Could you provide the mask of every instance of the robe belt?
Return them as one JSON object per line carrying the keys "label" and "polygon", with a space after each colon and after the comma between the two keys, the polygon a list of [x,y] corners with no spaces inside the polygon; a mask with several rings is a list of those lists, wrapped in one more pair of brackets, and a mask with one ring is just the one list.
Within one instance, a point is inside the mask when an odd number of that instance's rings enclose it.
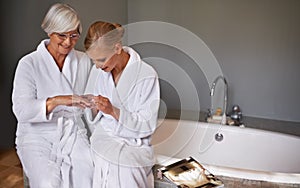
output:
{"label": "robe belt", "polygon": [[54,171],[50,174],[54,174],[52,178],[51,183],[55,188],[59,187],[68,188],[72,187],[70,184],[70,178],[71,162],[70,155],[77,136],[77,126],[75,126],[74,120],[69,118],[64,117],[60,117],[57,121],[57,138],[53,145],[51,153],[50,158],[49,164],[51,165],[50,169]]}
{"label": "robe belt", "polygon": [[149,137],[145,137],[147,138],[137,138],[127,139],[123,139],[123,142],[130,146],[135,147],[140,147],[144,145],[149,146],[150,144]]}

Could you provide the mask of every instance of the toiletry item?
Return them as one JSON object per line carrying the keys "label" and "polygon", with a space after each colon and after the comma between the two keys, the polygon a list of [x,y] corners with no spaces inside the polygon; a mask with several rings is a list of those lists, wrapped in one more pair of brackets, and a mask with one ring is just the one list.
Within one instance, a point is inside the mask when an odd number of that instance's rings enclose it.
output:
{"label": "toiletry item", "polygon": [[222,120],[222,116],[220,115],[213,115],[212,118],[214,120]]}
{"label": "toiletry item", "polygon": [[221,120],[217,120],[210,118],[208,118],[207,121],[209,123],[220,124],[221,122]]}
{"label": "toiletry item", "polygon": [[219,106],[219,108],[217,108],[215,114],[213,115],[221,116],[222,114],[222,110]]}
{"label": "toiletry item", "polygon": [[[220,124],[222,123],[223,116],[213,116],[209,118],[207,118],[207,122],[209,123]],[[235,121],[231,119],[231,118],[227,116],[226,119],[226,124],[231,125],[235,125]]]}

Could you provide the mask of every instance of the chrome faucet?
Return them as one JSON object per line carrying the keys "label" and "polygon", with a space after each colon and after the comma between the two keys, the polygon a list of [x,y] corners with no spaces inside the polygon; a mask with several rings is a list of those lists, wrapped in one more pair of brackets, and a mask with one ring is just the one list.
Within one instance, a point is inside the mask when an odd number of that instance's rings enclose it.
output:
{"label": "chrome faucet", "polygon": [[227,105],[228,89],[228,84],[224,76],[219,76],[213,81],[212,86],[210,92],[210,96],[214,96],[214,93],[216,85],[219,80],[223,80],[224,84],[224,97],[223,110],[223,114],[221,124],[224,125],[226,124],[226,119]]}

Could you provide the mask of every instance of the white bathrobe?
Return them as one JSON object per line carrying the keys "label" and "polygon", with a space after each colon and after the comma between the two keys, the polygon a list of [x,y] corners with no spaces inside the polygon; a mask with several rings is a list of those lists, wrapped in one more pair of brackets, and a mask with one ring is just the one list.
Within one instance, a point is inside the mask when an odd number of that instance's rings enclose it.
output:
{"label": "white bathrobe", "polygon": [[86,118],[92,129],[91,144],[95,166],[94,179],[93,187],[98,188],[102,187],[108,188],[112,187],[116,188],[121,187],[136,187],[140,188],[147,187],[153,187],[153,177],[151,169],[154,163],[154,157],[153,150],[150,144],[151,136],[154,132],[156,128],[160,96],[158,76],[153,68],[141,60],[139,56],[132,48],[124,47],[123,49],[131,56],[119,80],[116,87],[111,72],[105,72],[93,66],[87,86],[86,94],[101,95],[109,98],[113,106],[120,108],[120,116],[118,121],[111,116],[100,111],[93,119],[90,108],[86,110]]}
{"label": "white bathrobe", "polygon": [[53,58],[46,48],[46,44],[50,42],[48,39],[41,42],[35,51],[25,56],[20,60],[16,70],[15,75],[12,98],[13,106],[13,110],[18,122],[16,136],[16,142],[17,152],[22,164],[24,170],[29,179],[30,188],[77,188],[87,188],[92,186],[93,164],[90,152],[90,146],[86,134],[86,130],[83,122],[81,118],[83,111],[75,107],[57,106],[50,114],[46,115],[46,99],[53,96],[62,95],[83,94],[91,67],[91,62],[86,54],[73,49],[66,57],[62,71],[61,73]]}

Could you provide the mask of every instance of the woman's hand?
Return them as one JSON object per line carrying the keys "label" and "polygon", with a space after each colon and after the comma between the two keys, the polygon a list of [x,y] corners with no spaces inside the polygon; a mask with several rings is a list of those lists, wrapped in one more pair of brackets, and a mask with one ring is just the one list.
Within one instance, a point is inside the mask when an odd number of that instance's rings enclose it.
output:
{"label": "woman's hand", "polygon": [[109,99],[100,95],[98,96],[94,96],[93,98],[93,102],[97,110],[101,111],[106,114],[108,114],[112,116],[116,119],[118,120],[119,118],[120,110],[112,105]]}
{"label": "woman's hand", "polygon": [[93,106],[92,105],[92,104],[89,99],[82,96],[74,95],[72,95],[71,102],[72,103],[66,106],[76,106],[83,109],[89,107]]}
{"label": "woman's hand", "polygon": [[56,106],[60,105],[71,106],[75,106],[80,108],[84,108],[89,107],[92,105],[90,101],[89,103],[89,100],[83,97],[76,95],[60,95],[62,96],[57,96],[50,98],[48,98],[46,102],[46,106],[47,114],[49,114]]}

